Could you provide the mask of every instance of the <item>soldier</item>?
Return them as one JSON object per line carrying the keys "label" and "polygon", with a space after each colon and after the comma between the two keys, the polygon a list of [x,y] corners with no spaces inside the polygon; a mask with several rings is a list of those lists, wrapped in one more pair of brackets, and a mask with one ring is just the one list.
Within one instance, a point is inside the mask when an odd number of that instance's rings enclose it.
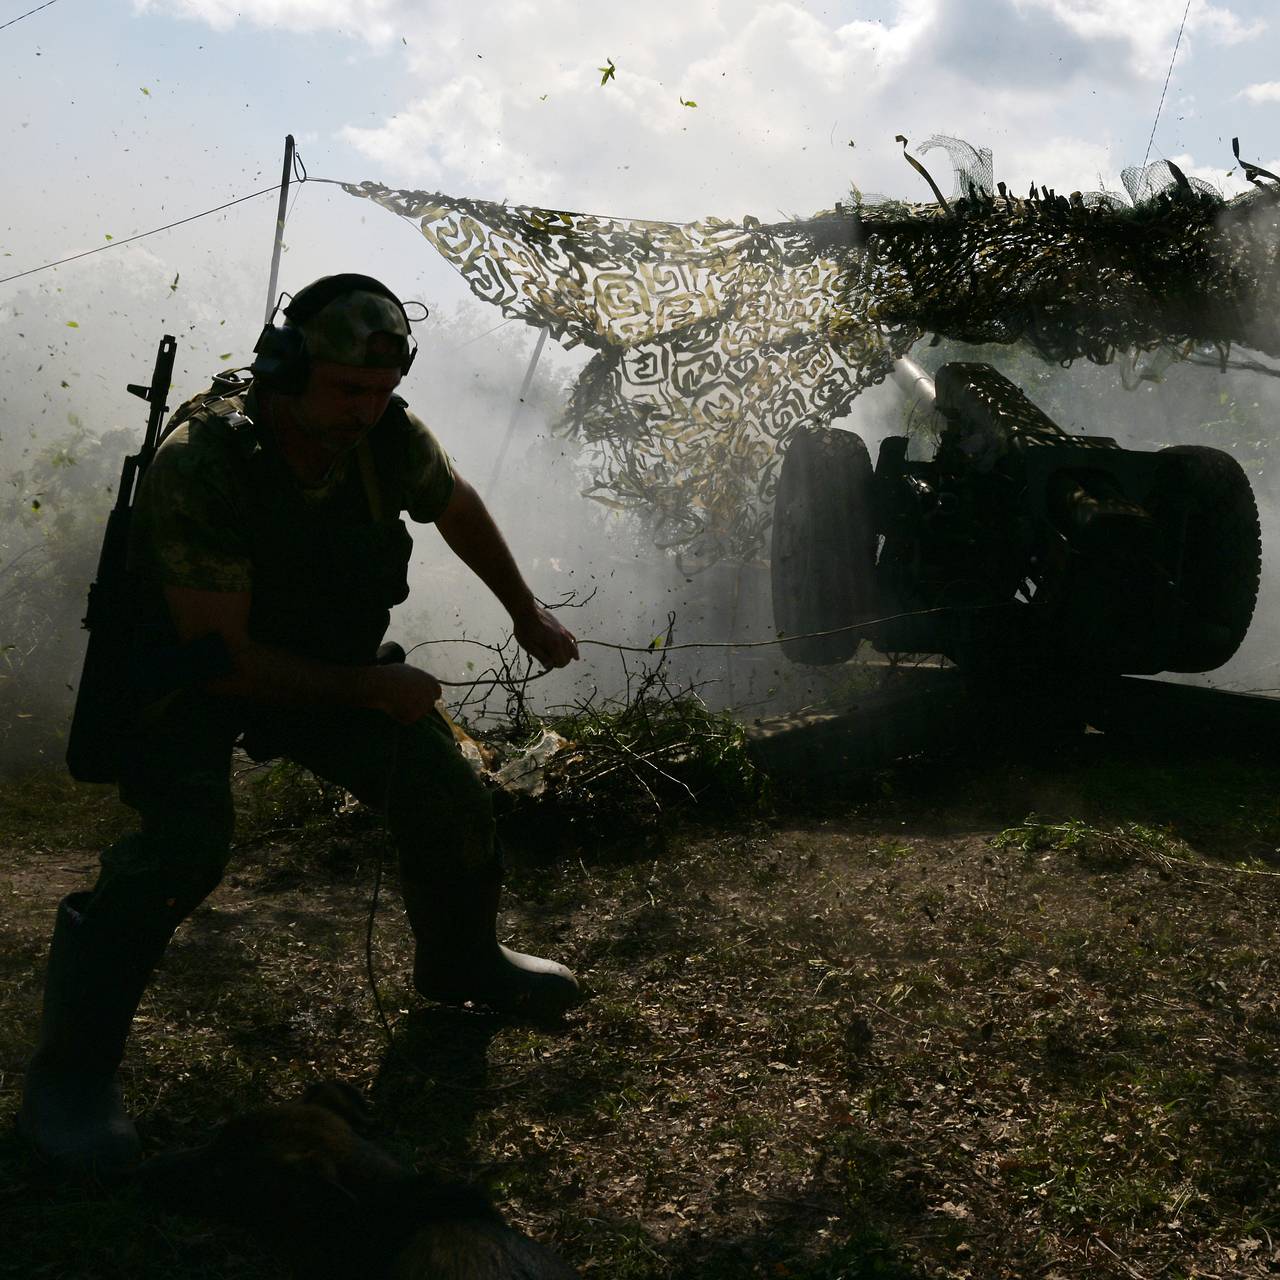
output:
{"label": "soldier", "polygon": [[141,829],[104,851],[94,891],[70,894],[58,907],[49,960],[40,1042],[27,1072],[19,1124],[40,1153],[65,1168],[114,1172],[137,1158],[138,1136],[122,1104],[116,1073],[137,1003],[175,928],[221,881],[232,838],[230,751],[239,738],[255,758],[286,757],[384,811],[398,851],[401,888],[416,946],[413,981],[423,997],[450,1003],[473,1002],[533,1020],[556,1016],[576,1001],[579,986],[563,965],[503,948],[494,938],[500,879],[489,797],[460,754],[449,726],[435,710],[442,689],[433,675],[402,662],[375,662],[392,606],[406,598],[411,538],[399,513],[436,525],[449,546],[507,608],[520,646],[547,666],[561,667],[578,656],[575,637],[534,599],[489,512],[425,425],[393,393],[416,353],[404,306],[380,281],[346,273],[320,279],[299,292],[259,339],[248,393],[198,398],[178,412],[191,415],[163,444],[140,485],[130,533],[140,671],[155,670],[196,646],[222,655],[218,675],[148,701],[121,745],[120,794],[141,816]]}

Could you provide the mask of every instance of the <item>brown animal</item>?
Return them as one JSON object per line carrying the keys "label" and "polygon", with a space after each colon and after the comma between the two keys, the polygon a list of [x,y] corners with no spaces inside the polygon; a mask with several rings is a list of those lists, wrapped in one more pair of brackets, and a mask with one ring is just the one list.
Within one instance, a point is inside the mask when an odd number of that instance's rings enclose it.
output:
{"label": "brown animal", "polygon": [[571,1280],[579,1274],[545,1247],[507,1225],[483,1193],[472,1186],[442,1183],[407,1170],[366,1136],[367,1120],[362,1099],[349,1085],[333,1081],[308,1088],[301,1101],[268,1108],[227,1122],[207,1145],[193,1150],[163,1154],[145,1162],[136,1175],[148,1194],[170,1208],[249,1227],[300,1276],[317,1280]]}

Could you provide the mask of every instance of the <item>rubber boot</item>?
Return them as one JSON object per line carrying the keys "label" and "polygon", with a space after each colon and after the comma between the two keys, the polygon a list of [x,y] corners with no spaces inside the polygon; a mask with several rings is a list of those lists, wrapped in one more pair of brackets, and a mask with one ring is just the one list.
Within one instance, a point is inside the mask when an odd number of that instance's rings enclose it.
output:
{"label": "rubber boot", "polygon": [[496,866],[478,873],[452,869],[449,878],[429,885],[416,883],[402,875],[402,887],[409,920],[416,942],[414,986],[423,997],[453,1005],[470,1002],[528,1021],[553,1021],[581,1000],[577,980],[566,967],[554,961],[514,951],[496,942],[495,929],[502,871]]}
{"label": "rubber boot", "polygon": [[17,1126],[41,1156],[63,1172],[110,1177],[126,1170],[139,1157],[140,1145],[136,1130],[125,1110],[116,1076],[135,1009],[169,935],[148,939],[136,931],[118,928],[84,912],[94,894],[83,892],[70,895],[59,904],[50,951],[44,997],[40,1041],[27,1069]]}

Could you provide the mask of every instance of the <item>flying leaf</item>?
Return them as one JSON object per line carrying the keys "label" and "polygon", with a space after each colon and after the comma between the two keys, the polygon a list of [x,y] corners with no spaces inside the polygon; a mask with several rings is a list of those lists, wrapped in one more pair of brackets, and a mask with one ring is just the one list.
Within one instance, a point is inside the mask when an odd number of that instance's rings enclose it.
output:
{"label": "flying leaf", "polygon": [[547,94],[542,94],[544,95],[540,95],[539,101],[546,101],[548,96]]}
{"label": "flying leaf", "polygon": [[105,234],[105,240],[109,241],[113,240],[113,237],[110,233]]}
{"label": "flying leaf", "polygon": [[79,327],[78,322],[72,321],[66,322],[66,327],[75,329]]}
{"label": "flying leaf", "polygon": [[611,58],[608,58],[606,66],[596,68],[602,73],[601,82],[602,86],[615,77],[616,68]]}
{"label": "flying leaf", "polygon": [[141,87],[140,92],[146,96],[150,96],[150,92],[149,88]]}
{"label": "flying leaf", "polygon": [[175,276],[169,287],[172,292],[177,290],[180,272],[175,274]]}
{"label": "flying leaf", "polygon": [[698,104],[693,100],[686,100],[681,97],[679,99],[681,105],[687,108],[696,108]]}
{"label": "flying leaf", "polygon": [[662,649],[665,643],[665,636],[659,635],[653,638],[647,647],[649,651],[654,651]]}
{"label": "flying leaf", "polygon": [[231,358],[233,352],[228,352],[224,353],[220,353],[217,358],[221,361]]}

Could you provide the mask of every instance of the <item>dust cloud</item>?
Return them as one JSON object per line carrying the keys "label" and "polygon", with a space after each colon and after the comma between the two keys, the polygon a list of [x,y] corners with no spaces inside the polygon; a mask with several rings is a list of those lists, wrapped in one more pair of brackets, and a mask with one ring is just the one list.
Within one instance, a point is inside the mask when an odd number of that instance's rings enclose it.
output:
{"label": "dust cloud", "polygon": [[[0,392],[0,617],[0,771],[60,758],[85,640],[79,622],[122,459],[141,442],[146,406],[125,394],[124,383],[147,381],[161,332],[179,335],[179,356],[171,405],[206,386],[214,370],[246,362],[262,316],[258,287],[252,279],[174,282],[159,260],[139,252],[127,273],[85,270],[79,287],[97,298],[92,326],[81,327],[78,307],[52,282],[12,294],[0,311],[10,377]],[[524,403],[511,423],[537,335],[493,311],[462,302],[452,311],[437,308],[415,332],[423,350],[402,392],[489,503],[533,589],[580,638],[645,648],[674,623],[673,642],[714,646],[670,653],[665,670],[673,690],[693,688],[713,707],[733,707],[743,719],[807,704],[850,678],[848,669],[812,669],[790,665],[777,647],[713,647],[774,637],[767,564],[721,565],[687,575],[672,554],[655,547],[644,514],[612,511],[583,496],[594,460],[588,448],[556,431],[561,411],[586,354],[546,345]],[[1235,658],[1203,681],[1231,689],[1280,689],[1280,568],[1268,552],[1280,529],[1280,469],[1272,455],[1280,381],[1259,373],[1178,363],[1158,370],[1149,358],[1124,377],[1118,366],[1053,368],[1016,348],[922,347],[912,355],[929,369],[948,359],[988,359],[1067,430],[1114,436],[1125,448],[1154,449],[1181,442],[1214,445],[1234,453],[1250,474],[1262,513],[1265,576],[1252,630]],[[410,598],[393,616],[390,636],[414,651],[411,660],[451,683],[446,700],[472,722],[494,721],[508,711],[502,692],[466,683],[483,676],[509,631],[505,613],[429,528],[416,526]],[[584,645],[582,661],[530,684],[529,707],[540,713],[625,697],[655,658]],[[837,425],[863,433],[874,458],[883,437],[903,430],[902,400],[892,384],[866,392]]]}

